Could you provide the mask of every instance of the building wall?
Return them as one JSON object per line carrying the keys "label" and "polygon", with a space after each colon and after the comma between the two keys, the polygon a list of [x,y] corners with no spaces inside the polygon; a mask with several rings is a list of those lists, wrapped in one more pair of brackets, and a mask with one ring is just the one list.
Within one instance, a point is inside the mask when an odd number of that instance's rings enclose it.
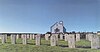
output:
{"label": "building wall", "polygon": [[66,32],[66,30],[63,25],[63,21],[62,23],[61,21],[56,23],[51,27],[51,32],[54,33],[56,33],[55,30],[57,28],[61,31],[57,32],[58,33],[62,32],[62,34],[65,30]]}

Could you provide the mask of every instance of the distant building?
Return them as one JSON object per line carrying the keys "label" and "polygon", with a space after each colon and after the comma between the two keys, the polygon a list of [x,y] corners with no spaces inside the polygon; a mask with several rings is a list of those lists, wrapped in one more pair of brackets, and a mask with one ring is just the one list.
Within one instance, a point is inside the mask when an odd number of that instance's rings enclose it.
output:
{"label": "distant building", "polygon": [[97,31],[97,34],[100,35],[100,31]]}
{"label": "distant building", "polygon": [[63,21],[58,21],[60,22],[57,22],[53,25],[52,25],[50,29],[51,29],[51,33],[62,33],[66,32],[66,30],[64,26],[63,25]]}

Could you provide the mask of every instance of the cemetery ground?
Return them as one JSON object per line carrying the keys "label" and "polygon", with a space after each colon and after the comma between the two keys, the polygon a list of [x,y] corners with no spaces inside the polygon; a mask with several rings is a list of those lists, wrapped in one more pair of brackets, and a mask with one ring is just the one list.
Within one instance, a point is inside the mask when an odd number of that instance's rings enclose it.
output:
{"label": "cemetery ground", "polygon": [[67,41],[61,40],[59,40],[59,42],[57,46],[50,46],[50,41],[48,41],[43,38],[41,40],[41,45],[40,46],[36,46],[35,44],[35,40],[32,40],[28,39],[28,44],[24,45],[22,43],[22,39],[21,38],[17,39],[17,40],[16,44],[11,44],[10,36],[9,38],[8,36],[7,42],[4,44],[1,43],[1,39],[0,42],[0,52],[100,52],[100,49],[91,49],[90,45],[91,47],[91,42],[88,41],[84,39],[81,39],[81,41],[76,42],[76,48],[68,48],[68,44]]}

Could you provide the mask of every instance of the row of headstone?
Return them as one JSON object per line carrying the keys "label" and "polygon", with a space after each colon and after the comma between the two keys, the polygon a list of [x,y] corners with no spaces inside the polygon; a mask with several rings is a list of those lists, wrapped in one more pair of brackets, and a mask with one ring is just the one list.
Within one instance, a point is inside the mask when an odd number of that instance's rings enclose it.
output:
{"label": "row of headstone", "polygon": [[[31,33],[30,37],[28,37],[29,38],[31,39],[29,40],[35,39],[35,41],[36,45],[40,45],[41,43],[41,35],[40,34],[32,35]],[[27,35],[28,36],[30,35],[25,34],[21,35],[23,36],[22,40],[23,38],[23,44],[27,44]]]}
{"label": "row of headstone", "polygon": [[[34,34],[26,34],[26,38],[31,40],[34,39],[35,39],[35,38]],[[17,39],[20,37],[17,33]],[[21,38],[23,38],[23,35],[21,35]]]}
{"label": "row of headstone", "polygon": [[[71,34],[70,35],[66,34],[67,36],[66,35],[69,47],[70,48],[75,48],[75,35]],[[51,46],[55,46],[58,45],[58,34],[52,34],[50,38],[50,40]]]}
{"label": "row of headstone", "polygon": [[[20,38],[19,37],[18,33],[17,35],[15,34],[11,34],[11,44],[16,44],[16,39]],[[36,34],[38,35],[34,35],[36,45],[40,45],[41,41],[40,42],[41,36],[40,34]],[[21,36],[22,40],[22,44],[27,44],[27,34],[22,34]],[[2,44],[6,43],[7,39],[7,34],[3,34],[1,35],[0,35],[2,40]],[[34,38],[33,37],[32,33],[30,36],[31,36],[30,39]],[[29,36],[29,35],[28,34],[28,36]]]}
{"label": "row of headstone", "polygon": [[[80,34],[75,34],[77,35],[73,34],[65,34],[66,37],[65,38],[66,41],[68,41],[68,44],[69,48],[75,48],[75,43],[76,41],[80,41]],[[99,41],[100,43],[100,37],[99,39],[98,35],[94,34],[90,34],[86,35],[87,38],[86,39],[90,41],[91,41],[91,49],[96,49],[100,48]],[[52,34],[50,38],[50,45],[53,46],[57,46],[58,44],[58,35],[60,34]],[[26,34],[22,34],[22,42],[23,44],[27,44],[28,43],[27,40],[28,38],[32,39],[33,38],[33,34],[30,34],[31,37],[26,38],[28,37],[26,36],[30,36]],[[35,40],[36,45],[41,45],[41,35],[40,34],[36,34],[35,36],[34,34]],[[16,38],[19,38],[16,36],[19,36],[15,34],[11,34],[11,44],[16,44]],[[3,34],[1,35],[2,37],[2,44],[6,43],[7,39],[7,34]],[[51,35],[49,34],[46,36],[49,37]],[[88,38],[92,37],[91,38],[91,39]],[[75,38],[76,35],[76,40]],[[45,38],[46,38],[46,37],[45,36]],[[61,37],[61,39],[62,39],[62,38]],[[48,39],[47,38],[47,40],[48,40]]]}
{"label": "row of headstone", "polygon": [[90,41],[91,43],[91,49],[96,49],[100,48],[100,37],[96,34],[86,34],[86,40]]}
{"label": "row of headstone", "polygon": [[[65,41],[68,41],[68,44],[69,48],[75,48],[75,42],[78,41],[80,41],[80,34],[76,34],[76,41],[75,39],[75,34],[65,34]],[[89,39],[87,39],[91,41],[91,50],[92,49],[96,49],[100,48],[100,39],[98,35],[94,34],[89,34],[87,35],[91,37],[91,40]],[[56,46],[58,43],[58,35],[56,34],[52,34],[50,38],[51,46]]]}
{"label": "row of headstone", "polygon": [[[68,41],[68,34],[66,33],[67,34],[59,33],[61,34],[56,34],[57,37],[58,35],[60,36],[60,40],[63,40]],[[74,35],[76,36],[75,41],[80,41],[80,34],[78,33]],[[45,40],[49,40],[50,34],[45,34]],[[57,39],[58,39],[59,38],[57,38]]]}

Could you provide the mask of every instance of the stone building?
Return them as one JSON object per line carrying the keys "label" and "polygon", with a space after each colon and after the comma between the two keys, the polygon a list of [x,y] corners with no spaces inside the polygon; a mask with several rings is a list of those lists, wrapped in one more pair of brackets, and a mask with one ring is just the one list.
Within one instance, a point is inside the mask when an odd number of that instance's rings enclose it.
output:
{"label": "stone building", "polygon": [[53,25],[50,27],[51,33],[62,33],[66,32],[66,30],[63,24],[63,21],[58,21],[60,22],[57,22]]}

